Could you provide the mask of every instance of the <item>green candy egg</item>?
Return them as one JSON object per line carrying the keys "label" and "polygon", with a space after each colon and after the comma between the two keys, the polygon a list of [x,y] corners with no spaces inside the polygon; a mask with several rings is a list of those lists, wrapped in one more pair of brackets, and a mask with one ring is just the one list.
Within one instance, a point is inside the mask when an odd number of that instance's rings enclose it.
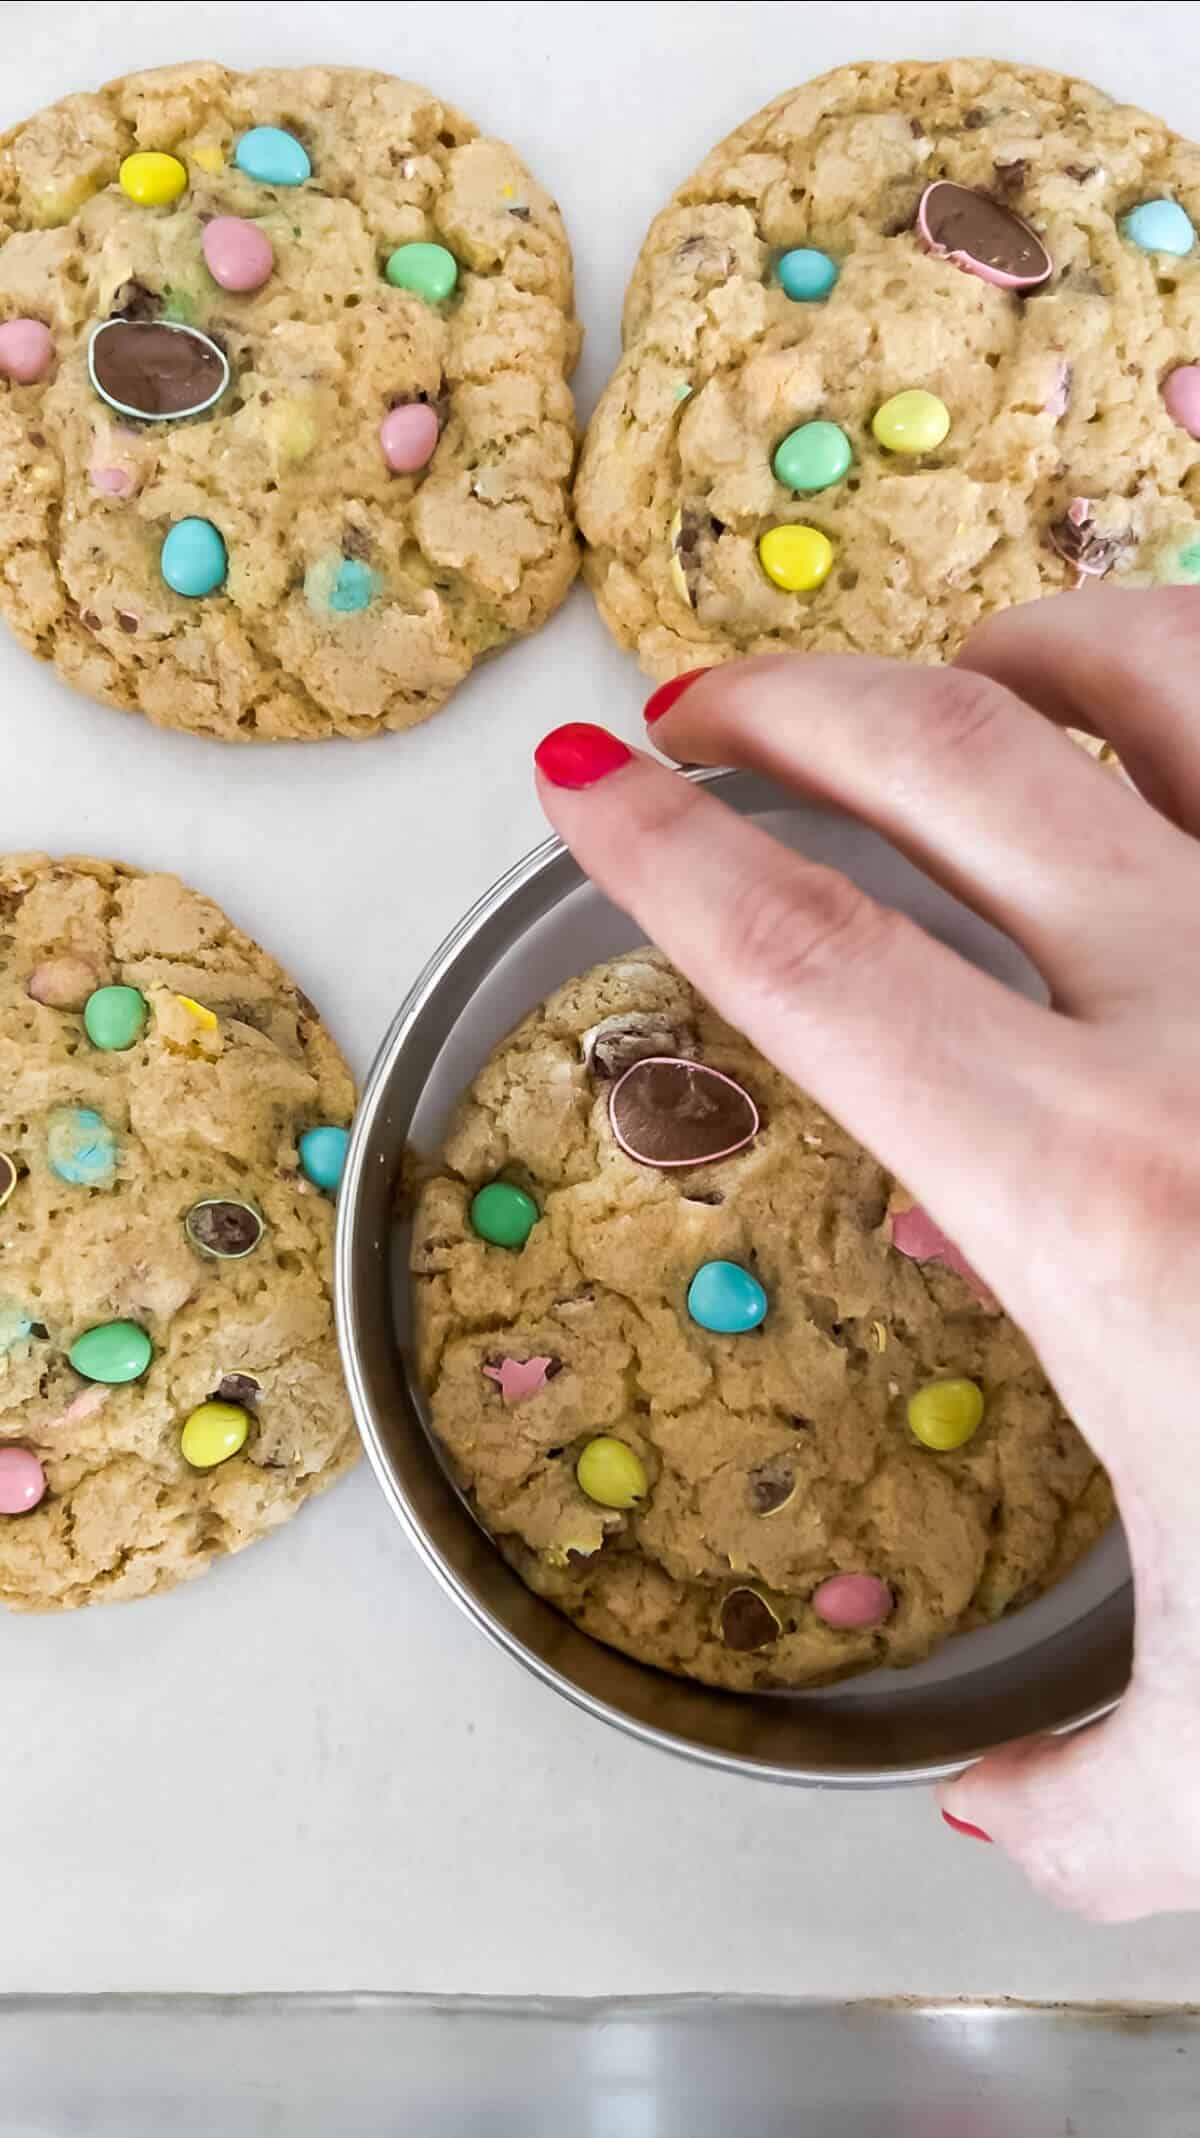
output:
{"label": "green candy egg", "polygon": [[151,1363],[153,1349],[150,1338],[140,1326],[127,1321],[116,1321],[90,1328],[78,1338],[69,1353],[70,1364],[84,1379],[109,1385],[120,1385],[135,1381],[143,1375]]}
{"label": "green candy egg", "polygon": [[512,1249],[522,1248],[539,1217],[537,1205],[529,1195],[511,1183],[494,1181],[480,1190],[473,1199],[470,1209],[470,1220],[475,1232],[489,1243]]}
{"label": "green candy egg", "polygon": [[852,448],[844,431],[837,425],[827,421],[812,421],[792,431],[782,440],[773,457],[772,466],[776,479],[797,493],[814,493],[837,483],[844,477],[852,462]]}
{"label": "green candy egg", "polygon": [[85,1028],[93,1046],[102,1051],[126,1051],[134,1045],[145,1027],[148,1015],[147,1001],[139,990],[127,986],[113,985],[100,988],[90,995],[84,1009]]}
{"label": "green candy egg", "polygon": [[386,279],[395,287],[407,290],[431,304],[439,304],[449,298],[458,283],[458,265],[452,253],[440,244],[425,242],[410,242],[399,247],[390,254],[385,267]]}

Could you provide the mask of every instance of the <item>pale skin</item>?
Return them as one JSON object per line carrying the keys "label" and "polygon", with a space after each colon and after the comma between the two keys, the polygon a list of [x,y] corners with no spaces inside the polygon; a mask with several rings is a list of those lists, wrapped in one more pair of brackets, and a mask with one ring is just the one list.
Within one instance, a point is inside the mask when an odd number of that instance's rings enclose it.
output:
{"label": "pale skin", "polygon": [[[679,762],[750,767],[863,818],[1020,945],[1047,981],[1052,1008],[1020,999],[834,872],[805,862],[650,756],[638,754],[577,789],[538,779],[545,811],[586,870],[760,1050],[836,1115],[924,1204],[1028,1334],[1063,1401],[1113,1476],[1136,1574],[1136,1660],[1129,1692],[1113,1716],[1077,1737],[1029,1740],[988,1757],[942,1790],[943,1809],[991,1837],[1050,1900],[1101,1922],[1200,1907],[1200,594],[1088,590],[996,616],[972,637],[952,669],[853,658],[783,657],[724,664],[690,685],[652,730],[654,745]],[[1108,737],[1141,794],[1059,732],[1070,725]]]}

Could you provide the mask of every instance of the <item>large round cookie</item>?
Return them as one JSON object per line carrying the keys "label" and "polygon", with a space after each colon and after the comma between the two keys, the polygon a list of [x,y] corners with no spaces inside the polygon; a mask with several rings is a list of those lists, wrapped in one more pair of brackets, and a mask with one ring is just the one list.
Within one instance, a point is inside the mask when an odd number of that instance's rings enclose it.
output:
{"label": "large round cookie", "polygon": [[[65,100],[0,138],[0,607],[21,640],[88,693],[166,724],[231,738],[311,738],[408,727],[435,711],[480,656],[539,626],[565,595],[577,567],[569,498],[575,423],[567,379],[578,348],[569,249],[557,207],[512,151],[424,90],[377,72],[313,68],[244,74],[202,62],[147,72]],[[185,403],[201,412],[151,420],[120,411]],[[163,554],[174,525],[200,519],[220,537],[185,535]],[[137,193],[183,191],[158,205],[125,191],[120,172]],[[112,318],[129,324],[94,343],[93,330]],[[163,327],[198,328],[216,348]]]}
{"label": "large round cookie", "polygon": [[[1112,1517],[1108,1480],[1055,1398],[1023,1336],[884,1169],[714,1013],[655,951],[639,951],[565,986],[501,1045],[466,1095],[436,1171],[419,1192],[412,1257],[420,1372],[434,1427],[482,1518],[525,1581],[598,1638],[661,1668],[736,1689],[812,1685],[880,1664],[913,1664],[958,1629],[999,1617],[1058,1580]],[[684,1071],[683,1108],[654,1109],[638,1076],[612,1097],[631,1062],[666,1055],[726,1072],[751,1096],[761,1120],[753,1139],[716,1162],[668,1168],[635,1160],[612,1133],[611,1102],[625,1143],[646,1153],[730,1147],[750,1124],[730,1089]],[[766,1291],[766,1320],[740,1334],[713,1334],[691,1317],[687,1300],[695,1273],[711,1262],[733,1262]],[[929,1382],[968,1379],[983,1392],[983,1421],[965,1445],[940,1452],[917,1439],[907,1419],[908,1397]],[[598,1436],[623,1442],[645,1469],[644,1494],[625,1512],[593,1502],[576,1481],[580,1454]],[[498,1178],[529,1192],[541,1213],[521,1248],[479,1238],[470,1214],[477,1190]],[[873,1599],[884,1621],[855,1629],[826,1622]]]}
{"label": "large round cookie", "polygon": [[[658,679],[734,655],[797,649],[949,659],[973,626],[992,611],[1104,575],[1111,584],[1200,580],[1200,446],[1179,411],[1200,431],[1200,373],[1161,392],[1172,371],[1200,362],[1200,248],[1188,235],[1200,212],[1200,151],[1151,118],[1067,77],[982,61],[846,67],[777,99],[715,149],[650,228],[625,304],[625,352],[587,433],[576,495],[588,576],[608,626]],[[821,490],[797,491],[773,474],[773,456],[789,433],[813,422],[839,427],[853,455],[846,473]],[[944,443],[911,453],[878,443],[872,419],[894,396],[913,389],[943,402],[950,424]],[[757,545],[774,527],[811,526],[833,550],[825,580],[793,591],[768,575]],[[794,248],[825,253],[837,278],[827,295],[789,298],[780,282],[780,258]],[[801,473],[826,475],[844,451],[826,431],[801,446]],[[829,561],[819,542],[797,557],[794,537],[788,574],[810,580]],[[821,282],[820,264],[799,262],[800,288]],[[1176,205],[1134,220],[1131,210],[1164,198]]]}
{"label": "large round cookie", "polygon": [[[357,1444],[338,1365],[330,1296],[333,1207],[298,1164],[298,1138],[311,1127],[346,1123],[354,1097],[347,1068],[314,1009],[275,963],[211,904],[170,877],[87,860],[22,856],[0,861],[0,1244],[0,1602],[19,1609],[66,1608],[165,1589],[273,1529],[353,1462]],[[208,1419],[208,1443],[187,1420],[213,1397],[229,1408]],[[150,1365],[127,1383],[96,1377],[137,1368],[148,1349]],[[206,1463],[242,1432],[245,1445],[207,1468]]]}

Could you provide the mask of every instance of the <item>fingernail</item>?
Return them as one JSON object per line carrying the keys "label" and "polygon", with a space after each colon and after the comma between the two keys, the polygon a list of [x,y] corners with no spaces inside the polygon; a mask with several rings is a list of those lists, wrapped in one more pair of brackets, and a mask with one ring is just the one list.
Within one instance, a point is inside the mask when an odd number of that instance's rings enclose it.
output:
{"label": "fingernail", "polygon": [[667,713],[692,683],[708,672],[706,668],[699,668],[674,678],[656,689],[647,701],[642,715],[647,725],[652,725]]}
{"label": "fingernail", "polygon": [[535,749],[534,758],[538,769],[550,783],[561,788],[577,790],[587,788],[632,760],[633,753],[624,742],[600,726],[591,723],[573,722],[559,726],[544,737]]}
{"label": "fingernail", "polygon": [[945,1823],[956,1832],[991,1845],[993,1838],[984,1830],[978,1826],[963,1820],[944,1810],[941,1815]]}

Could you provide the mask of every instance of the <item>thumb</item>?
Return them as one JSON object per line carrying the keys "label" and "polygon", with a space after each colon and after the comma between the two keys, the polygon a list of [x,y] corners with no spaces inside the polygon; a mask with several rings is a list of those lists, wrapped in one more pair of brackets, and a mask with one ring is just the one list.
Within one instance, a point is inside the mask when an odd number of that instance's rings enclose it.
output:
{"label": "thumb", "polygon": [[1035,1737],[1019,1741],[981,1761],[938,1792],[942,1814],[954,1829],[996,1844],[1019,1866],[1036,1890],[1055,1904],[1098,1922],[1126,1921],[1162,1910],[1200,1905],[1200,1876],[1194,1819],[1188,1816],[1188,1791],[1176,1788],[1161,1734],[1133,1701],[1103,1723],[1067,1737]]}

